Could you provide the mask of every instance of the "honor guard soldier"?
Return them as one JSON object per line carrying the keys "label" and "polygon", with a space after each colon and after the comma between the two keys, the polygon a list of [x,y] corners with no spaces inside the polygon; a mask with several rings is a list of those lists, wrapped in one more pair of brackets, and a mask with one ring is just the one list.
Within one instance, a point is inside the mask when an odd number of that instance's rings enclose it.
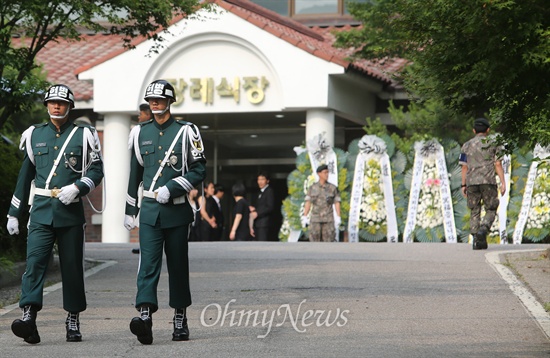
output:
{"label": "honor guard soldier", "polygon": [[153,343],[152,326],[152,314],[158,310],[157,287],[162,266],[163,248],[166,256],[169,279],[169,306],[175,309],[173,320],[173,341],[184,341],[189,339],[189,331],[187,323],[186,308],[191,305],[189,281],[188,246],[188,233],[190,225],[194,219],[194,214],[186,195],[206,178],[206,161],[203,151],[203,145],[199,130],[194,124],[183,121],[177,121],[171,116],[170,105],[176,101],[173,85],[164,80],[156,80],[146,87],[144,99],[148,102],[155,118],[140,124],[137,130],[133,130],[129,139],[129,147],[131,151],[131,166],[126,205],[125,226],[129,231],[135,227],[135,218],[139,211],[139,225],[140,261],[137,278],[137,292],[135,306],[140,313],[140,317],[134,317],[130,323],[130,330],[143,345]]}
{"label": "honor guard soldier", "polygon": [[22,287],[19,305],[23,311],[23,317],[14,321],[11,326],[13,333],[28,343],[35,344],[41,342],[36,323],[37,314],[43,307],[43,289],[46,272],[55,242],[57,239],[62,279],[63,307],[68,313],[66,321],[66,340],[70,342],[81,341],[79,313],[86,309],[83,262],[85,221],[82,199],[99,185],[103,178],[103,166],[98,135],[93,127],[74,123],[68,120],[70,111],[74,106],[74,95],[66,85],[57,84],[49,88],[45,95],[44,104],[47,108],[50,118],[49,122],[32,126],[23,133],[20,146],[24,153],[24,157],[9,210],[7,228],[10,235],[19,234],[19,218],[24,210],[30,205],[30,217],[28,228],[26,270],[22,278]]}

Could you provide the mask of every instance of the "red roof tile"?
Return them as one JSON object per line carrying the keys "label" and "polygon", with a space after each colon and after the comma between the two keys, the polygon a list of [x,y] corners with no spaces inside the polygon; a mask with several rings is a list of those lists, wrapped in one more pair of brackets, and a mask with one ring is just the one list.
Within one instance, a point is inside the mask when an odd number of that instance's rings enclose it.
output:
{"label": "red roof tile", "polygon": [[[390,76],[404,65],[406,61],[399,59],[387,59],[376,61],[363,60],[352,62],[347,59],[352,53],[352,49],[337,49],[332,46],[335,39],[332,31],[348,30],[350,26],[338,27],[309,27],[257,5],[247,0],[214,0],[221,7],[291,44],[327,61],[343,66],[346,70],[355,71],[376,79],[388,85],[397,85]],[[77,80],[77,74],[116,56],[125,51],[121,36],[98,34],[83,34],[80,41],[72,41],[60,40],[56,42],[50,42],[37,56],[37,62],[43,64],[50,82],[67,84],[73,90],[76,101],[85,101],[93,98],[93,87],[91,83]],[[13,38],[14,46],[21,45],[22,41],[31,41]],[[133,45],[145,40],[141,37]]]}
{"label": "red roof tile", "polygon": [[[111,58],[125,50],[122,48],[122,37],[118,36],[106,35],[99,34],[95,35],[83,34],[80,41],[72,41],[60,40],[57,42],[50,41],[38,54],[36,59],[38,63],[43,64],[48,80],[55,83],[62,83],[70,87],[75,95],[76,101],[86,101],[93,98],[93,88],[92,84],[85,81],[78,80],[76,76],[75,70],[80,67],[100,63],[101,59]],[[31,39],[12,39],[15,46],[21,45],[22,41],[28,43]]]}

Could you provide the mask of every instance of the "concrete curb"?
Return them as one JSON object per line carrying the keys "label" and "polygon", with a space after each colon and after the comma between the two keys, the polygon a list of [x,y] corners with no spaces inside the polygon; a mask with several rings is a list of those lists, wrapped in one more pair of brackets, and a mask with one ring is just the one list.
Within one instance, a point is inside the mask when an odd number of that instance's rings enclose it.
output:
{"label": "concrete curb", "polygon": [[[550,313],[546,312],[542,305],[531,293],[527,288],[515,275],[508,267],[501,263],[500,255],[504,254],[523,253],[528,252],[524,250],[516,250],[514,251],[502,251],[490,252],[485,255],[486,258],[489,263],[508,284],[511,290],[519,299],[527,310],[533,317],[539,325],[544,334],[550,339]],[[530,252],[543,252],[548,250],[543,249],[541,250],[533,250]]]}

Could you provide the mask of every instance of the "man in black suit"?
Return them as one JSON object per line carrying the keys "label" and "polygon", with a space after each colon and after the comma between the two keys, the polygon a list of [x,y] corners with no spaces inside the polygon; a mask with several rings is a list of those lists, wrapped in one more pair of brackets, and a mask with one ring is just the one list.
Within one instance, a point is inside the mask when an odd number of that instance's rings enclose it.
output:
{"label": "man in black suit", "polygon": [[254,219],[254,236],[256,241],[269,241],[272,230],[273,222],[273,217],[275,205],[273,191],[269,184],[270,179],[268,174],[265,172],[260,172],[257,177],[257,181],[260,191],[255,207],[251,207],[251,214]]}
{"label": "man in black suit", "polygon": [[206,199],[205,207],[208,218],[204,224],[202,233],[204,241],[218,241],[222,240],[224,221],[223,213],[221,209],[221,204],[220,202],[223,197],[224,193],[224,187],[217,183],[214,187],[214,195],[210,196]]}

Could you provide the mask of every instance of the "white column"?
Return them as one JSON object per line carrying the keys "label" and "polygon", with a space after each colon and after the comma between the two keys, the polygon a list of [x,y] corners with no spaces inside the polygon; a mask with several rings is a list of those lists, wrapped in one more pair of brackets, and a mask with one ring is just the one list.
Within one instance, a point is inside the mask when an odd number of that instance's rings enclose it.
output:
{"label": "white column", "polygon": [[320,133],[325,132],[327,142],[330,146],[334,147],[334,111],[325,109],[308,109],[306,115],[306,143]]}
{"label": "white column", "polygon": [[106,207],[102,217],[102,243],[126,243],[130,241],[130,233],[124,226],[124,222],[126,197],[129,173],[130,169],[130,153],[128,149],[128,139],[131,120],[130,115],[115,113],[107,113],[104,118],[103,151],[106,188]]}

